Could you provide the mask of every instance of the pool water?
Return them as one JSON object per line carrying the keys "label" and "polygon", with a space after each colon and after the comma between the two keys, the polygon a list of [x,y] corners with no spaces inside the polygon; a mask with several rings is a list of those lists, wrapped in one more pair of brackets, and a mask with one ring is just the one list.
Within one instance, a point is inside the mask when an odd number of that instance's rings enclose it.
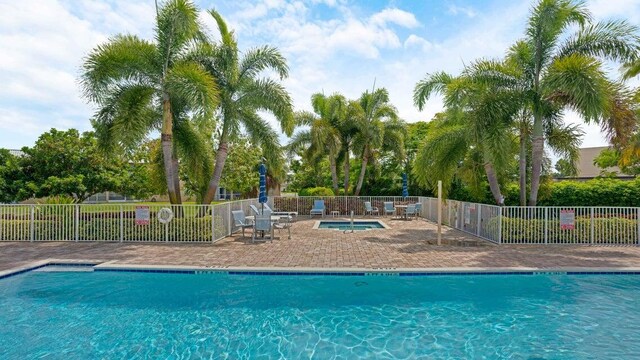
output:
{"label": "pool water", "polygon": [[[323,221],[325,220],[319,222],[318,228],[321,229],[351,230],[352,229],[350,221]],[[385,229],[385,227],[378,221],[358,221],[353,223],[353,230]]]}
{"label": "pool water", "polygon": [[32,272],[0,280],[0,359],[172,358],[259,359],[338,358],[515,359],[637,359],[640,349],[640,275],[529,276],[507,275],[402,277],[394,276],[267,276],[212,274],[168,274],[121,272]]}

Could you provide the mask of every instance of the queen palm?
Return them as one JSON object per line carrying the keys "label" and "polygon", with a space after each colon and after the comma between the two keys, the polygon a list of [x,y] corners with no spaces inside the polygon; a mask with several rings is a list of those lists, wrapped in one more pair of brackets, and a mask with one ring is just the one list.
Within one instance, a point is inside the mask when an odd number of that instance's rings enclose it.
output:
{"label": "queen palm", "polygon": [[417,84],[414,91],[414,101],[417,107],[422,110],[428,98],[434,93],[443,93],[445,101],[446,112],[439,114],[427,141],[421,146],[416,155],[414,170],[417,179],[424,184],[433,186],[437,180],[444,180],[444,190],[447,191],[455,174],[461,166],[477,193],[481,191],[481,174],[485,173],[492,194],[497,204],[502,205],[504,200],[500,188],[499,175],[507,168],[514,152],[513,139],[510,130],[512,118],[518,109],[518,102],[513,93],[489,86],[485,83],[475,81],[472,71],[468,68],[461,76],[455,77],[445,73],[434,73]]}
{"label": "queen palm", "polygon": [[240,58],[237,42],[233,32],[228,30],[227,24],[215,9],[208,12],[216,22],[221,40],[220,44],[213,44],[204,49],[195,57],[216,81],[220,94],[220,102],[218,110],[219,128],[214,168],[209,181],[208,189],[203,199],[205,205],[213,200],[218,189],[231,139],[239,133],[242,126],[249,136],[252,143],[262,147],[264,156],[274,166],[280,162],[281,149],[278,139],[278,135],[258,113],[264,111],[273,114],[281,126],[281,130],[288,135],[292,135],[294,124],[292,102],[289,95],[282,85],[273,79],[257,77],[265,70],[272,70],[282,79],[288,76],[288,69],[286,61],[276,48],[264,46],[248,50]]}
{"label": "queen palm", "polygon": [[[189,54],[204,37],[198,21],[198,10],[189,0],[172,0],[166,2],[158,11],[156,19],[155,42],[150,42],[133,35],[117,35],[106,43],[95,48],[88,56],[83,65],[82,84],[85,96],[100,107],[93,121],[103,146],[136,146],[151,132],[160,128],[165,179],[171,204],[181,203],[178,161],[178,150],[174,145],[174,134],[187,134],[190,128],[188,121],[191,116],[212,114],[218,100],[216,80],[196,62],[189,60]],[[193,138],[181,135],[185,150],[193,143]]]}
{"label": "queen palm", "polygon": [[310,128],[296,133],[289,144],[289,151],[294,152],[305,149],[305,157],[309,160],[318,160],[322,158],[326,155],[329,161],[332,183],[332,187],[334,194],[338,195],[338,177],[337,164],[342,146],[340,130],[341,124],[346,120],[347,102],[343,95],[337,94],[326,96],[321,93],[315,93],[311,98],[313,113],[307,112],[297,112],[296,117],[298,125],[307,126]]}
{"label": "queen palm", "polygon": [[[594,23],[584,3],[570,0],[541,0],[532,11],[524,38],[516,47],[523,77],[518,79],[498,75],[497,77],[502,84],[509,84],[524,90],[528,97],[525,106],[530,109],[532,118],[531,139],[532,152],[531,187],[529,201],[530,205],[536,205],[544,154],[545,132],[545,119],[557,115],[559,109],[571,109],[576,111],[588,122],[598,122],[616,115],[616,102],[617,94],[615,86],[606,78],[601,59],[630,63],[636,59],[640,48],[636,28],[623,21],[614,21]],[[579,26],[578,32],[567,33],[572,26]]]}
{"label": "queen palm", "polygon": [[[367,91],[363,93],[357,103],[359,116],[355,118],[355,123],[356,131],[354,137],[354,149],[357,149],[361,157],[361,167],[354,195],[358,196],[361,191],[368,163],[385,143],[385,137],[388,139],[395,138],[396,150],[396,154],[400,157],[404,156],[403,135],[402,137],[403,128],[402,124],[398,122],[397,110],[390,103],[387,89],[382,88],[371,92]],[[387,143],[395,143],[388,140]]]}

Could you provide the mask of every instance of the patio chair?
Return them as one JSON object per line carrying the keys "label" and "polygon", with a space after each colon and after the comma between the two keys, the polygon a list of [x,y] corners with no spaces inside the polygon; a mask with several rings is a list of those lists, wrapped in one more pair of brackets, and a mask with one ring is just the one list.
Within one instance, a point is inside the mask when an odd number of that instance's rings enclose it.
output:
{"label": "patio chair", "polygon": [[310,211],[310,217],[314,215],[321,215],[324,219],[325,212],[326,210],[324,200],[314,200],[314,203],[313,207]]}
{"label": "patio chair", "polygon": [[415,206],[415,212],[416,210],[415,216],[416,218],[421,217],[422,211],[422,203],[416,203]]}
{"label": "patio chair", "polygon": [[241,210],[235,210],[237,211],[232,211],[232,214],[234,222],[234,227],[240,227],[242,230],[242,236],[245,237],[245,228],[252,228],[254,224],[251,220],[246,219],[244,212]]}
{"label": "patio chair", "polygon": [[406,209],[405,214],[406,219],[408,220],[415,216],[416,214],[416,205],[414,204],[409,204]]}
{"label": "patio chair", "polygon": [[384,202],[384,211],[385,215],[390,214],[395,215],[397,210],[394,206],[393,202]]}
{"label": "patio chair", "polygon": [[[269,234],[269,240],[272,241],[273,239],[273,228],[270,215],[256,215],[254,223],[252,238],[252,242],[259,241],[265,241],[267,240],[264,235]],[[263,234],[262,238],[257,238],[256,235],[259,231]]]}
{"label": "patio chair", "polygon": [[274,210],[270,208],[268,204],[265,203],[264,206],[265,210],[267,210],[271,211],[272,214],[278,216],[285,216],[289,218],[289,220],[293,220],[294,218],[294,216],[297,220],[298,212],[292,211],[272,211]]}
{"label": "patio chair", "polygon": [[257,207],[255,205],[251,204],[250,207],[254,214],[255,215],[260,215],[261,213]]}
{"label": "patio chair", "polygon": [[281,232],[284,228],[288,230],[288,239],[291,239],[291,230],[292,224],[291,217],[287,215],[288,216],[281,217],[278,221],[273,224],[273,227]]}
{"label": "patio chair", "polygon": [[371,202],[367,202],[364,202],[365,210],[365,216],[368,214],[373,215],[374,213],[377,215],[379,215],[379,209],[376,207],[372,207]]}

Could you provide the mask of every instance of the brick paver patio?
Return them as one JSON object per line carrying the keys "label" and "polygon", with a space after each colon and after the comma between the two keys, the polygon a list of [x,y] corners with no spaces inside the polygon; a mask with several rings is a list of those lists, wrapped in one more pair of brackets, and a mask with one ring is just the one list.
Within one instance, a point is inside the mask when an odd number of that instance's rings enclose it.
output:
{"label": "brick paver patio", "polygon": [[313,220],[303,220],[295,223],[292,230],[292,239],[287,239],[286,231],[276,235],[281,237],[271,242],[251,244],[251,238],[243,238],[238,234],[214,243],[136,243],[64,242],[10,242],[0,243],[0,271],[43,259],[94,260],[114,261],[121,264],[162,265],[181,265],[219,267],[309,267],[332,268],[430,268],[523,267],[546,268],[573,267],[640,267],[640,247],[598,247],[559,245],[542,246],[504,245],[497,246],[455,230],[444,228],[443,232],[444,246],[436,246],[436,225],[420,220],[410,221],[392,220],[383,219],[392,229],[345,233],[335,230],[313,230]]}

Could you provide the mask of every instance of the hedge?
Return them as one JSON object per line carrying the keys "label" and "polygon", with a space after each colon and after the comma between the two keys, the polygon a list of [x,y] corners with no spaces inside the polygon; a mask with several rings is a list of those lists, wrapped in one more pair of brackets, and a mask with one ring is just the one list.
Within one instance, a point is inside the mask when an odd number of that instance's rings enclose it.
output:
{"label": "hedge", "polygon": [[[169,223],[167,241],[192,241],[203,242],[212,241],[211,215],[199,218],[175,218]],[[78,226],[79,240],[120,241],[120,218],[102,218],[96,217],[91,220],[81,220]],[[35,240],[75,240],[75,230],[72,218],[60,219],[34,220],[34,234]],[[125,218],[122,227],[124,241],[165,241],[165,225],[158,223],[156,219],[151,219],[151,225],[136,225],[132,218]],[[0,240],[9,241],[22,241],[30,239],[30,220],[4,220],[0,229]],[[216,239],[227,235],[226,226],[226,217],[216,215],[214,227],[215,226]]]}
{"label": "hedge", "polygon": [[[594,237],[593,244],[624,244],[633,245],[638,243],[638,225],[636,219],[614,218],[593,218]],[[502,217],[502,243],[528,244],[545,243],[545,221],[540,219],[506,218]],[[560,229],[559,220],[548,220],[547,227],[547,243],[580,243],[589,244],[591,237],[591,218],[577,217],[575,221],[575,229]],[[492,218],[485,226],[485,231],[495,232],[498,226],[498,218]]]}
{"label": "hedge", "polygon": [[332,189],[324,187],[315,187],[313,188],[307,188],[300,190],[299,195],[300,196],[333,196],[335,195]]}

